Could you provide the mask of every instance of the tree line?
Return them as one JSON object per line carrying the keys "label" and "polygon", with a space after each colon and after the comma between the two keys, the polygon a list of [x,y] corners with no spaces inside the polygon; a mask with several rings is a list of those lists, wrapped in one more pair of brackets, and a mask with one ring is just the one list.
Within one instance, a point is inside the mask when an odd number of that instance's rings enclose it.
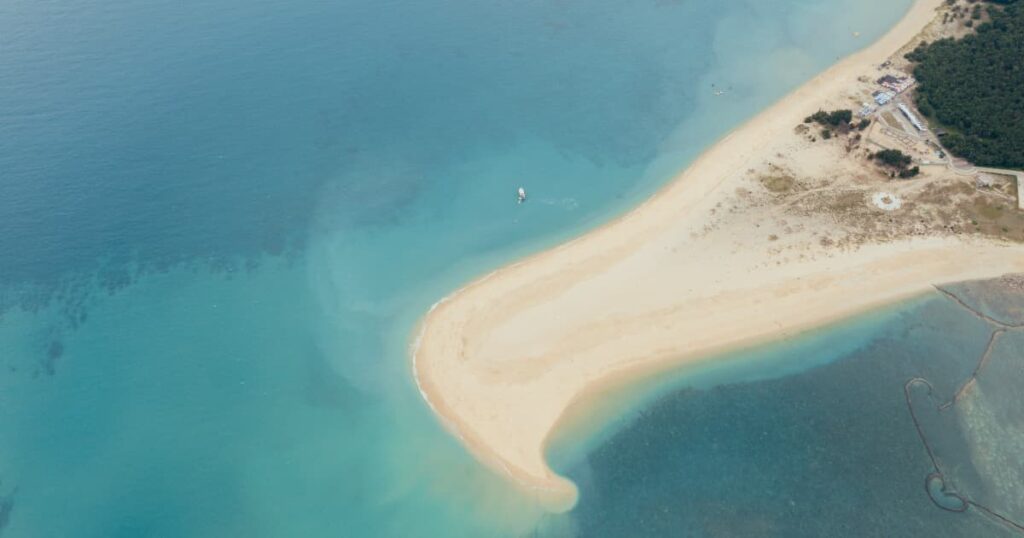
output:
{"label": "tree line", "polygon": [[949,151],[978,165],[1013,168],[1024,168],[1024,3],[1017,0],[989,0],[1004,7],[987,7],[990,21],[977,26],[975,33],[958,40],[948,38],[921,45],[906,57],[916,63],[914,75],[918,82],[915,100],[920,113],[949,132],[942,141]]}

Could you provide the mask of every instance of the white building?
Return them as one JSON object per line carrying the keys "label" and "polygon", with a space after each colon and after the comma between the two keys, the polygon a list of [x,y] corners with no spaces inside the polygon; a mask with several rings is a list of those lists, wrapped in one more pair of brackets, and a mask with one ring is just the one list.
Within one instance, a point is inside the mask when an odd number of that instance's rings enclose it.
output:
{"label": "white building", "polygon": [[877,92],[879,93],[874,94],[874,99],[879,106],[882,106],[888,103],[895,97],[895,93],[889,91]]}
{"label": "white building", "polygon": [[904,103],[900,103],[896,106],[898,106],[899,110],[903,113],[912,124],[917,129],[922,132],[926,132],[929,130]]}

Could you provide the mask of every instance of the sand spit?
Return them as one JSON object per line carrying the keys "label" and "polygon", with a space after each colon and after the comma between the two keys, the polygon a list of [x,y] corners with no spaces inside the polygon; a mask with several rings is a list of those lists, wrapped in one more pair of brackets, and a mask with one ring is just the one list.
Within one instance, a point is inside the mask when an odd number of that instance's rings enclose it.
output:
{"label": "sand spit", "polygon": [[[925,292],[933,285],[1024,271],[1024,248],[995,238],[926,232],[877,235],[886,222],[872,219],[868,233],[828,212],[792,210],[819,193],[816,187],[780,199],[774,187],[757,191],[758,179],[783,170],[794,177],[822,174],[856,176],[863,165],[834,146],[811,146],[793,130],[808,113],[836,102],[865,75],[913,38],[931,21],[942,0],[918,0],[902,21],[877,43],[837,64],[720,141],[663,190],[626,216],[561,246],[500,269],[439,302],[423,320],[413,348],[413,371],[423,396],[442,421],[479,459],[530,491],[550,510],[566,510],[575,503],[576,486],[550,469],[543,456],[546,441],[567,408],[578,398],[637,376],[702,360],[715,352],[775,339]],[[875,185],[869,190],[835,197],[873,219],[892,219],[914,203],[886,212],[872,206],[870,193],[891,188]]]}

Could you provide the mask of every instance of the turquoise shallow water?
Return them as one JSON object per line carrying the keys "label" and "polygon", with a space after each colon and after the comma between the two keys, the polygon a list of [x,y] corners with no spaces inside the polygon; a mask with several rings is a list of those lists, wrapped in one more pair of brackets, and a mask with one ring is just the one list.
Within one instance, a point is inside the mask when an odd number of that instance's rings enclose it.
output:
{"label": "turquoise shallow water", "polygon": [[[551,536],[590,535],[642,521],[634,503],[676,491],[654,488],[643,495],[573,473],[583,487],[580,509],[562,517],[544,516],[471,459],[434,421],[409,378],[407,347],[414,322],[433,302],[465,281],[505,262],[579,233],[636,204],[724,132],[845,54],[877,37],[901,15],[910,2],[836,0],[453,3],[427,2],[124,2],[15,0],[0,4],[0,396],[0,535],[7,537],[78,536],[515,536],[537,531]],[[586,468],[612,472],[621,462],[599,446]],[[734,481],[722,495],[766,494]],[[532,193],[528,204],[514,204],[515,187],[522,184]],[[644,461],[653,472],[664,456],[653,450]],[[776,476],[798,489],[802,477]],[[712,86],[732,91],[714,98]]]}

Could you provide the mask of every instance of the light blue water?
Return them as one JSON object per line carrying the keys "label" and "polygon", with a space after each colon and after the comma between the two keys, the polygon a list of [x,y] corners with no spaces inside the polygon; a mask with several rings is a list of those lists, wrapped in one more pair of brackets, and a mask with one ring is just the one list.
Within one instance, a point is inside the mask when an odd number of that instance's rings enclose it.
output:
{"label": "light blue water", "polygon": [[[0,535],[8,536],[491,536],[528,534],[540,520],[549,534],[564,535],[587,528],[585,519],[545,517],[475,462],[435,423],[410,382],[406,350],[414,322],[431,303],[461,283],[505,261],[572,236],[637,203],[723,133],[845,54],[881,35],[911,3],[876,0],[459,2],[409,1],[186,1],[8,0],[0,4],[0,402]],[[520,184],[530,189],[530,203],[517,207],[513,193]],[[714,98],[711,85],[733,91]]]}

